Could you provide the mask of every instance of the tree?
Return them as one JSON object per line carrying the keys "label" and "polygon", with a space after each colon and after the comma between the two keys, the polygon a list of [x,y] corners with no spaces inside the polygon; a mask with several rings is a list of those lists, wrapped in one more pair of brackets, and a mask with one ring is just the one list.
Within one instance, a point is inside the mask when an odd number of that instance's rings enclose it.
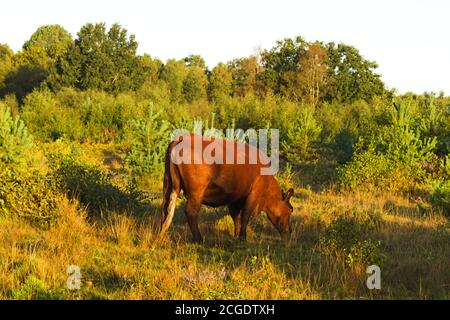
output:
{"label": "tree", "polygon": [[22,59],[21,66],[23,66],[21,72],[22,74],[26,70],[34,70],[34,79],[38,78],[37,74],[41,74],[42,76],[41,82],[44,82],[50,85],[56,81],[57,77],[57,73],[56,64],[59,58],[65,54],[73,42],[72,35],[59,25],[46,25],[38,28],[31,36],[29,40],[24,43],[22,52],[19,53],[19,58]]}
{"label": "tree", "polygon": [[64,54],[67,50],[69,46],[73,41],[72,37],[69,32],[62,27],[58,25],[46,25],[38,28],[32,35],[29,40],[24,43],[23,48],[24,51],[27,51],[36,46],[43,47],[48,57],[55,61],[58,57]]}
{"label": "tree", "polygon": [[244,96],[250,93],[253,93],[257,87],[257,81],[261,66],[260,66],[256,57],[254,56],[249,56],[251,57],[232,60],[228,65],[231,71],[232,77],[232,92],[234,96]]}
{"label": "tree", "polygon": [[142,66],[143,70],[142,74],[145,79],[143,80],[153,83],[157,82],[160,76],[163,65],[163,63],[158,59],[153,59],[150,55],[146,54],[144,54],[140,59],[140,65]]}
{"label": "tree", "polygon": [[203,58],[199,55],[190,55],[183,60],[188,68],[188,72],[184,80],[183,79],[182,90],[184,100],[190,103],[201,100],[206,100],[207,96],[208,81],[206,73],[206,64]]}
{"label": "tree", "polygon": [[316,146],[319,139],[322,128],[315,119],[313,115],[313,111],[306,108],[300,108],[292,121],[287,126],[286,134],[284,139],[281,143],[283,153],[292,161],[301,162],[302,160],[306,160],[310,158],[314,155]]}
{"label": "tree", "polygon": [[55,76],[48,82],[48,86],[55,91],[56,91],[64,87],[69,87],[80,88],[81,72],[82,60],[81,53],[79,49],[75,43],[69,44],[69,46],[65,55],[64,55],[57,60],[55,64],[56,71]]}
{"label": "tree", "polygon": [[0,163],[10,163],[17,164],[24,163],[30,157],[28,152],[32,145],[32,138],[29,134],[24,122],[17,116],[13,118],[7,107],[0,103]]}
{"label": "tree", "polygon": [[229,96],[231,94],[232,84],[232,76],[231,72],[227,66],[223,63],[219,63],[216,67],[214,67],[209,77],[209,84],[208,91],[209,97],[211,101],[216,101],[221,98]]}
{"label": "tree", "polygon": [[190,103],[201,100],[206,100],[207,96],[207,77],[203,69],[196,67],[191,67],[186,77],[183,82],[182,90],[185,101]]}
{"label": "tree", "polygon": [[6,75],[4,79],[4,86],[0,93],[2,97],[10,93],[14,93],[20,102],[29,93],[39,86],[43,85],[49,74],[49,71],[51,67],[51,60],[47,55],[44,48],[36,46],[27,50],[23,50],[12,57],[12,66],[10,70]]}
{"label": "tree", "polygon": [[384,83],[381,80],[380,75],[375,73],[375,69],[379,66],[375,62],[367,60],[362,57],[357,49],[351,46],[340,44],[336,46],[334,43],[329,43],[327,46],[329,66],[329,72],[330,84],[329,89],[325,97],[329,101],[334,101],[350,103],[357,100],[361,99],[369,101],[376,95],[382,95],[385,91]]}
{"label": "tree", "polygon": [[273,48],[262,53],[262,72],[260,76],[264,83],[265,87],[277,94],[283,95],[298,100],[303,100],[316,106],[322,98],[328,101],[348,102],[350,103],[358,99],[371,100],[373,96],[384,94],[385,89],[379,75],[374,72],[378,65],[374,62],[365,60],[355,48],[342,44],[336,46],[333,42],[326,45],[318,43],[308,43],[299,36],[294,39],[286,39],[277,42]]}
{"label": "tree", "polygon": [[4,82],[5,78],[10,71],[11,71],[13,63],[13,58],[14,54],[12,50],[10,49],[8,45],[4,44],[0,44],[0,96],[1,94],[2,89],[4,86]]}
{"label": "tree", "polygon": [[73,45],[69,47],[66,55],[57,64],[60,85],[71,85],[83,90],[93,88],[115,93],[138,88],[143,83],[141,59],[136,53],[138,45],[133,34],[129,36],[127,30],[122,28],[119,24],[113,24],[107,32],[105,23],[100,23],[94,24],[88,23],[81,28]]}
{"label": "tree", "polygon": [[184,60],[187,66],[192,67],[196,67],[206,70],[206,64],[203,58],[199,55],[189,55],[188,57],[184,58]]}
{"label": "tree", "polygon": [[328,70],[327,59],[327,53],[320,43],[316,42],[307,45],[306,51],[300,60],[299,69],[300,69],[299,78],[300,88],[301,86],[303,100],[307,103],[315,107],[323,96],[324,92]]}
{"label": "tree", "polygon": [[288,92],[297,89],[297,78],[296,80],[301,55],[306,43],[300,36],[293,39],[287,38],[281,41],[277,41],[276,45],[268,51],[267,50],[263,51],[261,59],[262,61],[263,71],[261,77],[266,87],[277,94],[288,95]]}
{"label": "tree", "polygon": [[11,60],[12,56],[13,58],[14,53],[7,44],[0,44],[0,62],[3,62],[7,60]]}
{"label": "tree", "polygon": [[[45,34],[44,30],[38,29],[24,46],[23,50],[14,55],[12,51],[6,46],[0,46],[0,97],[13,93],[17,98],[20,101],[30,92],[44,83],[54,68],[54,59],[47,54],[45,39],[42,38]],[[41,38],[37,36],[39,34]]]}
{"label": "tree", "polygon": [[44,84],[44,82],[48,75],[47,71],[41,66],[31,65],[21,65],[16,69],[12,72],[7,75],[5,79],[5,87],[1,90],[0,95],[4,96],[10,93],[14,93],[18,101],[22,102],[26,95],[34,90]]}
{"label": "tree", "polygon": [[169,59],[162,69],[161,74],[161,79],[166,82],[167,85],[171,94],[171,100],[174,102],[181,101],[182,95],[182,89],[184,80],[189,72],[186,66],[184,61],[172,59]]}

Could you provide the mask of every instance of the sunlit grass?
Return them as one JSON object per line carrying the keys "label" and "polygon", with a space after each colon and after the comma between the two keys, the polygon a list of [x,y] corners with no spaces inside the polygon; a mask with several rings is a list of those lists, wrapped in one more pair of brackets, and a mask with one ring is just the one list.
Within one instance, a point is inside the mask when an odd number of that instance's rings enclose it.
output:
{"label": "sunlit grass", "polygon": [[[111,299],[299,299],[358,298],[448,298],[448,231],[441,227],[446,221],[440,214],[431,212],[427,216],[384,211],[382,199],[366,194],[365,200],[358,194],[350,194],[343,198],[337,194],[330,193],[295,200],[294,233],[290,241],[283,243],[264,217],[258,217],[251,223],[248,242],[243,243],[231,237],[232,222],[222,209],[203,209],[200,227],[205,236],[205,245],[190,244],[190,232],[184,220],[181,200],[176,213],[177,217],[167,237],[157,240],[158,217],[156,208],[146,216],[134,217],[132,212],[110,212],[103,220],[93,224],[86,221],[86,211],[75,202],[62,201],[60,207],[62,218],[55,227],[48,230],[38,230],[18,220],[2,219],[0,231],[1,254],[0,277],[0,299],[12,298]],[[345,208],[358,210],[380,208],[383,222],[377,233],[382,242],[383,251],[388,257],[382,269],[382,291],[370,291],[365,286],[366,276],[363,264],[349,267],[342,258],[322,255],[317,248],[320,231],[333,219],[333,215]],[[80,266],[82,274],[82,288],[78,291],[69,291],[66,286],[67,277],[66,268],[72,264]],[[45,286],[33,288],[34,282],[29,279],[39,279]]]}
{"label": "sunlit grass", "polygon": [[[204,245],[193,244],[183,211],[185,200],[179,199],[174,221],[167,235],[162,238],[158,238],[161,182],[155,179],[144,178],[140,187],[153,196],[146,199],[145,209],[106,210],[93,217],[89,215],[90,208],[75,200],[61,199],[58,204],[58,222],[50,228],[39,228],[17,218],[3,217],[0,221],[0,299],[379,299],[384,298],[449,299],[450,232],[447,218],[424,203],[418,203],[398,194],[383,191],[346,193],[335,191],[333,187],[318,192],[296,186],[296,195],[292,201],[295,209],[292,219],[293,235],[284,243],[263,213],[250,222],[247,243],[232,238],[233,223],[224,208],[214,209],[203,207],[200,216],[200,229],[205,238]],[[377,227],[366,236],[379,240],[381,252],[386,258],[382,266],[382,290],[368,290],[366,286],[366,265],[359,263],[349,265],[344,254],[326,255],[320,249],[320,239],[327,227],[340,215],[353,215],[359,219],[376,216]],[[96,148],[83,146],[83,156],[95,163],[104,163],[104,159],[116,159],[107,146]],[[67,288],[67,268],[71,264],[81,268],[81,289],[72,291]],[[117,170],[105,164],[104,170]]]}

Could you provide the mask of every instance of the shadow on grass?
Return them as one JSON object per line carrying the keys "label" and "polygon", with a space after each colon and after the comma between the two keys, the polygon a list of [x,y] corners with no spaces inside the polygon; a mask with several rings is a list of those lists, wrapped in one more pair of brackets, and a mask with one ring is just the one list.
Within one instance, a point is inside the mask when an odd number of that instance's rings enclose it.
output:
{"label": "shadow on grass", "polygon": [[88,209],[89,219],[94,220],[101,218],[105,212],[127,212],[137,216],[141,216],[156,209],[155,206],[145,199],[145,195],[132,186],[121,188],[114,183],[111,174],[103,172],[100,168],[73,161],[63,161],[56,172],[56,175],[61,187],[69,198],[75,198]]}

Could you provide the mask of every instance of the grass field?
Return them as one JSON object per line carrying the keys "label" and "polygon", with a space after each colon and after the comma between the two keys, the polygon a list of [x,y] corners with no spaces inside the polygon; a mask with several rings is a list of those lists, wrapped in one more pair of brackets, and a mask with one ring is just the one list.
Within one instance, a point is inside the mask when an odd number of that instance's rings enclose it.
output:
{"label": "grass field", "polygon": [[[309,11],[305,3],[278,5],[172,6],[158,10],[155,1],[127,7],[127,2],[116,6],[71,6],[90,13],[73,15],[69,28],[55,23],[67,14],[66,6],[46,5],[44,0],[30,10],[6,8],[7,13],[42,11],[39,27],[34,19],[0,19],[7,43],[0,42],[0,300],[180,299],[251,300],[287,299],[348,300],[405,299],[450,300],[450,80],[443,56],[450,49],[437,35],[446,21],[437,14],[446,12],[431,4],[393,6],[326,4]],[[280,165],[275,179],[258,179],[253,154],[245,151],[246,166],[234,170],[200,167],[187,173],[178,170],[191,199],[180,193],[172,226],[160,236],[164,172],[172,140],[185,133],[249,143]],[[219,191],[228,194],[233,187],[231,209],[246,201],[243,212],[265,209],[278,229],[286,231],[292,202],[291,237],[283,240],[264,212],[250,220],[246,242],[234,238],[234,223],[226,208],[201,207],[198,224],[205,244],[194,244],[183,208],[188,201],[190,214],[194,214],[202,195],[207,203],[218,203]],[[203,162],[216,165],[225,149],[227,164],[232,159],[238,167],[243,159],[228,144],[200,143],[195,138],[193,148],[203,145]],[[198,160],[190,158],[183,142],[177,160]],[[210,179],[204,195],[200,183],[190,183],[190,179]],[[171,177],[171,189],[178,189],[172,164]],[[167,221],[172,220],[172,200],[167,205]],[[302,12],[312,19],[309,27],[307,19],[297,19]],[[414,40],[419,36],[428,40],[425,46]],[[373,21],[384,13],[382,24]],[[233,18],[224,24],[220,17]],[[433,23],[422,23],[429,16]],[[132,20],[129,31],[124,25]],[[131,12],[143,14],[132,18]]]}
{"label": "grass field", "polygon": [[[204,245],[190,244],[191,235],[183,211],[183,199],[179,200],[174,221],[167,235],[162,239],[157,238],[162,185],[159,179],[141,180],[139,186],[146,196],[141,200],[139,209],[112,209],[93,214],[93,206],[68,197],[58,199],[58,222],[49,228],[42,228],[18,218],[4,217],[0,219],[0,299],[382,299],[450,299],[450,293],[450,233],[448,219],[419,197],[402,195],[387,191],[338,192],[332,185],[318,187],[308,183],[313,171],[307,168],[294,177],[281,181],[295,186],[293,225],[293,234],[289,242],[283,242],[266,217],[262,215],[250,222],[247,243],[232,238],[233,224],[225,209],[202,208],[200,229],[205,237]],[[113,173],[118,182],[124,174],[122,156],[114,145],[84,145],[85,161],[100,165],[105,170]],[[374,260],[381,266],[381,290],[368,290],[366,268]],[[81,268],[81,290],[68,290],[67,285],[67,267],[74,264]],[[343,239],[334,237],[334,227],[344,228]],[[341,225],[337,217],[344,217],[353,223]],[[370,245],[358,247],[367,240]]]}

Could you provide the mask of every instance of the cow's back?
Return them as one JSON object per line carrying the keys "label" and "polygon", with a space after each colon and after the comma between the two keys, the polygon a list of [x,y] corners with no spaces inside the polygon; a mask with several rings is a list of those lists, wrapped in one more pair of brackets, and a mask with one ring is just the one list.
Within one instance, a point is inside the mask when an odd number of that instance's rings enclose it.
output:
{"label": "cow's back", "polygon": [[188,136],[183,136],[183,148],[190,148],[190,157],[186,157],[180,164],[179,157],[184,153],[186,149],[173,155],[178,160],[176,165],[182,182],[182,188],[187,196],[203,193],[203,202],[208,205],[215,206],[225,205],[241,201],[247,197],[252,187],[256,180],[274,178],[271,176],[261,176],[261,169],[269,167],[267,157],[255,147],[239,142],[215,138],[211,139],[204,138],[200,136],[190,135]]}

